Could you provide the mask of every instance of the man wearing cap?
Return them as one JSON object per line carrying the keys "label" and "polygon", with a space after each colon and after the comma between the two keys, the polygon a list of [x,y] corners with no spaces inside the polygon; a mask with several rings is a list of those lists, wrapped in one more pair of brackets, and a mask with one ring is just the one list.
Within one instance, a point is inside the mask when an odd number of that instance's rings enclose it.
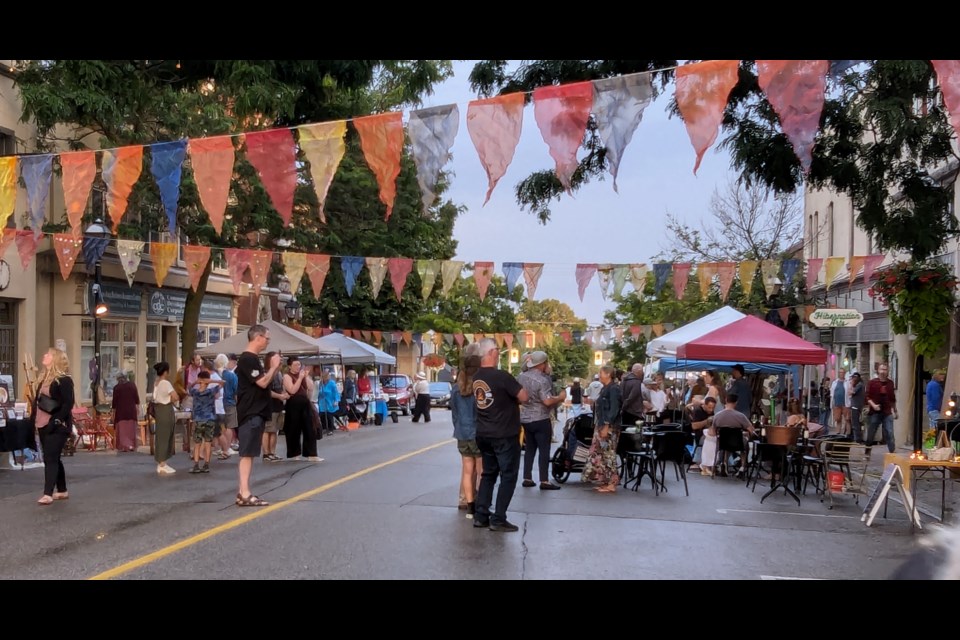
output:
{"label": "man wearing cap", "polygon": [[420,417],[424,416],[424,422],[428,423],[431,421],[430,412],[430,387],[424,372],[418,372],[416,375],[416,382],[413,388],[415,396],[415,404],[412,413],[412,422],[417,423]]}
{"label": "man wearing cap", "polygon": [[532,477],[534,457],[539,454],[539,477],[541,490],[556,490],[561,488],[549,481],[550,446],[553,433],[552,408],[562,403],[566,397],[565,391],[561,391],[559,395],[552,395],[552,382],[547,354],[542,351],[534,351],[527,358],[525,370],[519,375],[518,380],[527,393],[527,400],[520,405],[520,419],[525,435],[525,445],[523,487],[537,486]]}
{"label": "man wearing cap", "polygon": [[752,405],[753,405],[752,390],[748,379],[745,378],[745,369],[742,364],[737,364],[732,367],[732,380],[730,388],[727,391],[728,394],[735,394],[738,398],[735,409],[748,418],[750,417]]}
{"label": "man wearing cap", "polygon": [[938,369],[933,372],[932,377],[926,388],[927,406],[927,411],[931,430],[936,428],[936,424],[940,417],[940,409],[942,405],[944,391],[945,369]]}

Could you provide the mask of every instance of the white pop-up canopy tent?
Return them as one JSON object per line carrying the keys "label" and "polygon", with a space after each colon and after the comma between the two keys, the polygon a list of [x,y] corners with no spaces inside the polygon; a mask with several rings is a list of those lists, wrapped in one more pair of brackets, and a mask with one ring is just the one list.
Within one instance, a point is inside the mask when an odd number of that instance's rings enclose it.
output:
{"label": "white pop-up canopy tent", "polygon": [[[270,333],[270,341],[267,351],[279,351],[285,355],[293,355],[306,357],[315,356],[337,361],[340,356],[339,349],[328,345],[321,346],[316,339],[304,333],[272,320],[267,320],[261,323]],[[247,331],[242,331],[213,345],[198,349],[201,356],[211,358],[221,353],[226,354],[234,353],[238,355],[244,351],[248,344]]]}
{"label": "white pop-up canopy tent", "polygon": [[678,347],[717,329],[744,318],[744,314],[728,306],[725,306],[695,321],[648,342],[647,347],[647,355],[653,358],[676,358]]}
{"label": "white pop-up canopy tent", "polygon": [[396,357],[372,346],[339,333],[332,333],[321,338],[313,339],[323,352],[336,351],[338,355],[329,357],[319,356],[322,361],[339,361],[346,365],[355,365],[370,364],[396,366]]}

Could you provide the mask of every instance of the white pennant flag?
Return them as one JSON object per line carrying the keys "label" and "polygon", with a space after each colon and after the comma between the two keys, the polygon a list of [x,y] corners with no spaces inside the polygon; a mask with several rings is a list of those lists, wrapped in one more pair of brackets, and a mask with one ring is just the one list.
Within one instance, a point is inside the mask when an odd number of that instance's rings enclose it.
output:
{"label": "white pennant flag", "polygon": [[117,239],[118,251],[121,264],[128,281],[128,285],[132,287],[141,259],[143,251],[145,247],[145,242],[141,241]]}

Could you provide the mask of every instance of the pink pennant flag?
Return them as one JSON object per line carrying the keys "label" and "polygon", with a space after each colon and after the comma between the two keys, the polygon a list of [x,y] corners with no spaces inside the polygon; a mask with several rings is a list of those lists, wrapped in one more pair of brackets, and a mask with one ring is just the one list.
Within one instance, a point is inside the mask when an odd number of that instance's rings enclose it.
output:
{"label": "pink pennant flag", "polygon": [[513,93],[485,99],[471,101],[468,106],[466,121],[468,132],[488,177],[488,189],[484,203],[488,202],[494,189],[512,161],[521,133],[523,117],[524,93]]}
{"label": "pink pennant flag", "polygon": [[873,254],[865,257],[863,268],[864,272],[864,283],[867,284],[871,282],[874,270],[883,262],[885,256],[882,254]]}
{"label": "pink pennant flag", "polygon": [[736,264],[733,262],[721,262],[717,264],[717,271],[719,278],[719,283],[722,301],[726,302],[728,295],[736,274]]}
{"label": "pink pennant flag", "polygon": [[30,229],[21,229],[16,231],[16,236],[15,240],[22,267],[25,271],[29,266],[36,252],[39,243],[43,237],[43,233],[36,235],[34,231]]}
{"label": "pink pennant flag", "polygon": [[62,171],[62,185],[68,220],[74,236],[82,236],[83,229],[81,225],[82,219],[96,173],[96,157],[94,151],[73,152],[61,153],[59,157]]}
{"label": "pink pennant flag", "polygon": [[785,327],[788,323],[791,309],[790,307],[780,307],[778,310],[779,316]]}
{"label": "pink pennant flag", "polygon": [[322,254],[307,254],[306,273],[313,289],[314,297],[319,299],[324,285],[325,279],[329,271],[330,261],[330,256]]}
{"label": "pink pennant flag", "polygon": [[393,209],[396,192],[396,181],[400,171],[400,163],[404,141],[404,133],[401,112],[386,113],[355,118],[353,124],[359,134],[362,149],[367,162],[376,177],[380,189],[379,198],[387,206],[385,220],[389,220]]}
{"label": "pink pennant flag", "polygon": [[950,120],[956,134],[960,139],[960,60],[931,60],[943,98],[949,114]]}
{"label": "pink pennant flag", "polygon": [[254,167],[274,206],[283,221],[285,227],[291,225],[294,194],[297,183],[296,160],[296,148],[292,130],[283,128],[254,132],[245,134],[247,158]]}
{"label": "pink pennant flag", "polygon": [[266,285],[273,257],[273,251],[251,250],[249,266],[254,295],[259,295],[262,287]]}
{"label": "pink pennant flag", "polygon": [[642,330],[641,326],[635,325],[630,325],[630,332],[634,340],[638,340],[640,334]]}
{"label": "pink pennant flag", "polygon": [[524,273],[524,277],[527,285],[527,298],[532,300],[535,296],[535,293],[538,282],[542,274],[544,263],[524,263],[523,269]]}
{"label": "pink pennant flag", "polygon": [[464,334],[460,333],[454,333],[453,335],[454,339],[459,347],[462,347],[464,342]]}
{"label": "pink pennant flag", "polygon": [[182,245],[185,266],[191,283],[191,287],[196,293],[201,278],[210,258],[211,250],[210,246],[196,245]]}
{"label": "pink pennant flag", "polygon": [[244,274],[248,267],[252,258],[251,249],[228,248],[230,249],[224,249],[224,253],[228,268],[229,275],[236,295],[239,295],[241,282]]}
{"label": "pink pennant flag", "polygon": [[807,260],[806,287],[808,290],[812,288],[818,279],[820,270],[821,270],[824,260],[823,258],[811,258]]}
{"label": "pink pennant flag", "polygon": [[572,333],[569,331],[561,331],[560,335],[566,346],[572,345]]}
{"label": "pink pennant flag", "polygon": [[[852,256],[850,260],[849,267],[850,283],[852,285],[865,263],[866,256]],[[866,282],[865,278],[864,282]]]}
{"label": "pink pennant flag", "polygon": [[494,262],[474,262],[474,277],[481,303],[484,299],[494,270]]}
{"label": "pink pennant flag", "polygon": [[127,207],[130,194],[142,171],[143,157],[143,146],[135,145],[103,150],[102,155],[102,177],[107,187],[106,205],[110,217],[113,223],[112,227],[115,234]]}
{"label": "pink pennant flag", "polygon": [[713,60],[704,62],[685,65],[677,68],[675,96],[679,110],[697,155],[694,171],[695,175],[705,152],[716,140],[728,98],[738,79],[738,60]]}
{"label": "pink pennant flag", "polygon": [[221,235],[235,160],[234,142],[230,136],[216,136],[218,137],[189,139],[188,150],[191,160],[191,164],[201,203],[217,233]]}
{"label": "pink pennant flag", "polygon": [[673,284],[677,300],[682,300],[686,289],[691,268],[691,263],[673,263]]}
{"label": "pink pennant flag", "polygon": [[596,263],[587,264],[581,263],[576,266],[575,276],[578,287],[578,292],[581,302],[583,302],[585,291],[590,281],[593,277],[597,270],[598,266]]}
{"label": "pink pennant flag", "polygon": [[758,84],[780,119],[782,130],[792,145],[805,174],[809,173],[815,137],[820,127],[820,120],[825,98],[826,80],[830,60],[757,60]]}
{"label": "pink pennant flag", "polygon": [[176,259],[177,255],[177,247],[176,243],[168,243],[152,242],[150,245],[150,254],[156,281],[158,287],[162,287],[170,268]]}
{"label": "pink pennant flag", "polygon": [[402,293],[409,275],[413,266],[413,260],[409,258],[390,258],[388,261],[388,268],[391,280],[398,303],[402,298]]}
{"label": "pink pennant flag", "polygon": [[579,165],[576,154],[583,141],[593,102],[593,84],[589,81],[569,84],[544,86],[534,90],[533,95],[535,120],[556,164],[556,173],[564,189],[570,194],[571,188],[571,178]]}
{"label": "pink pennant flag", "polygon": [[82,239],[71,234],[61,233],[53,234],[53,242],[63,279],[68,280],[76,260],[82,251]]}
{"label": "pink pennant flag", "polygon": [[504,341],[504,342],[507,348],[512,348],[513,341],[514,337],[513,334],[507,333],[503,335]]}

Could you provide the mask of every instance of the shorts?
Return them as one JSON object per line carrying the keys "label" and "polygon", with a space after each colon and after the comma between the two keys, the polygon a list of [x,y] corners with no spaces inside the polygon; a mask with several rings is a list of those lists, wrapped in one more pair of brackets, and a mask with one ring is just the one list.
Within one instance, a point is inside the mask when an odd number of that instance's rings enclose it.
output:
{"label": "shorts", "polygon": [[197,443],[206,442],[212,442],[216,425],[215,421],[195,421],[193,427],[193,442]]}
{"label": "shorts", "polygon": [[272,413],[271,420],[265,424],[265,433],[276,434],[283,428],[284,420],[284,414],[282,411]]}
{"label": "shorts", "polygon": [[481,457],[481,453],[477,445],[476,440],[461,440],[457,439],[457,448],[462,457],[468,457],[477,458]]}
{"label": "shorts", "polygon": [[261,456],[262,446],[262,436],[264,432],[265,423],[263,418],[259,415],[248,418],[238,429],[239,450],[238,452],[241,457],[250,457],[255,458]]}
{"label": "shorts", "polygon": [[225,420],[224,424],[225,428],[232,429],[236,430],[238,428],[237,415],[237,408],[234,404],[234,406],[225,406]]}

